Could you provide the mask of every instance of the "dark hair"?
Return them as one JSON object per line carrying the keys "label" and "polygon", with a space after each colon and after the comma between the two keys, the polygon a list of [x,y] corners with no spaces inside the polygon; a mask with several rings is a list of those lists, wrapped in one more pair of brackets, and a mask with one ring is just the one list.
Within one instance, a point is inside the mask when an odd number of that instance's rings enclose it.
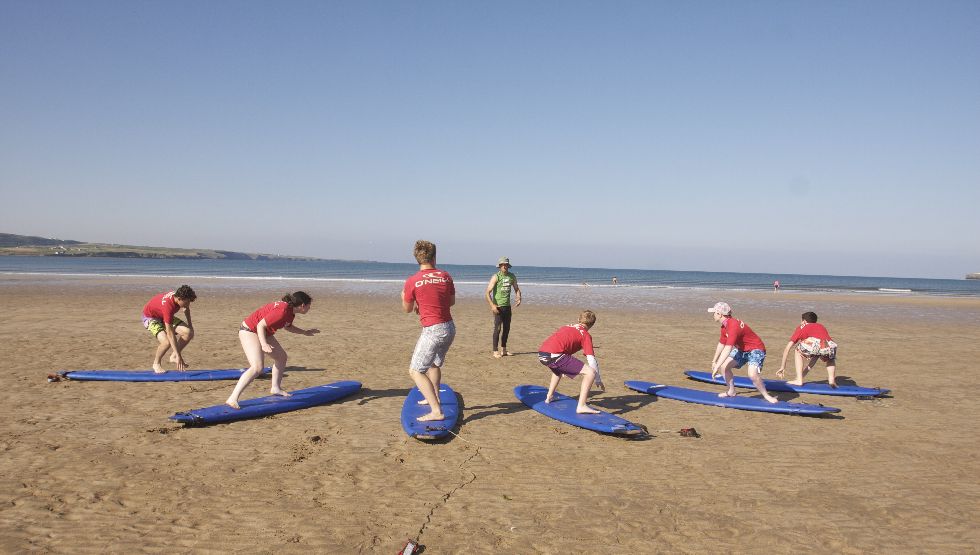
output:
{"label": "dark hair", "polygon": [[292,307],[296,307],[309,304],[312,302],[312,298],[306,293],[302,291],[298,291],[291,294],[286,294],[281,300],[288,303]]}
{"label": "dark hair", "polygon": [[196,300],[196,294],[190,286],[186,285],[182,285],[175,290],[174,296],[179,299],[189,300],[192,301]]}
{"label": "dark hair", "polygon": [[817,314],[813,312],[806,312],[801,315],[802,320],[808,323],[816,323],[818,320]]}

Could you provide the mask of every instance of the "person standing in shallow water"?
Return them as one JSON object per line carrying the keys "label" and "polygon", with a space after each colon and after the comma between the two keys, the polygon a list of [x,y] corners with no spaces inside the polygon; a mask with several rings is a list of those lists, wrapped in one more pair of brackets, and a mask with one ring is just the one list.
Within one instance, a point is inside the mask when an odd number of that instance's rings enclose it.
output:
{"label": "person standing in shallow water", "polygon": [[507,345],[512,317],[511,296],[511,290],[514,290],[515,298],[513,308],[520,306],[522,299],[521,292],[515,275],[510,272],[511,265],[508,257],[501,257],[498,261],[498,272],[492,276],[485,292],[485,297],[494,316],[494,325],[492,339],[492,355],[496,358],[512,355],[507,349]]}
{"label": "person standing in shallow water", "polygon": [[273,361],[271,394],[286,397],[291,395],[280,387],[287,360],[287,354],[273,335],[281,328],[293,333],[312,336],[321,331],[315,328],[305,330],[292,325],[296,314],[307,314],[311,307],[312,298],[306,292],[298,291],[286,295],[279,301],[264,305],[251,314],[240,324],[239,338],[250,366],[239,379],[232,393],[226,401],[226,405],[239,410],[239,399],[245,388],[263,371],[265,354],[269,354]]}
{"label": "person standing in shallow water", "polygon": [[436,268],[436,245],[428,241],[418,240],[414,247],[414,255],[419,265],[419,271],[407,279],[401,293],[402,308],[407,313],[416,312],[419,316],[422,329],[410,362],[409,375],[425,399],[419,403],[431,406],[431,412],[418,418],[419,421],[436,421],[444,419],[439,396],[439,388],[441,384],[441,372],[448,350],[453,342],[456,331],[450,309],[455,303],[455,290],[453,280],[447,272]]}

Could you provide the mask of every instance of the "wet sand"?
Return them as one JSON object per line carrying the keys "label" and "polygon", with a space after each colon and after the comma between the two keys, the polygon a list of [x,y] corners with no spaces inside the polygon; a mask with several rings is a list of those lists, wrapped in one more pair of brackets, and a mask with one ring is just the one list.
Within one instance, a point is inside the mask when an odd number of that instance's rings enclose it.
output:
{"label": "wet sand", "polygon": [[[592,404],[650,428],[651,436],[637,441],[602,435],[558,423],[524,407],[512,396],[515,384],[546,384],[550,374],[536,360],[537,347],[556,327],[576,320],[575,307],[536,305],[532,287],[525,290],[526,304],[516,309],[509,347],[516,355],[497,360],[490,356],[491,316],[484,302],[464,295],[454,309],[458,332],[443,377],[460,394],[463,416],[457,435],[436,444],[409,439],[398,424],[401,405],[411,383],[406,368],[419,330],[416,316],[401,313],[397,296],[354,294],[331,284],[227,287],[211,279],[188,280],[200,297],[191,307],[197,336],[185,352],[193,368],[226,368],[246,365],[237,337],[237,325],[247,313],[295,288],[314,296],[313,310],[295,323],[325,331],[312,338],[280,332],[277,336],[291,357],[284,388],[293,390],[350,378],[364,383],[361,393],[334,404],[267,418],[201,428],[184,428],[167,420],[173,412],[223,403],[235,382],[147,383],[46,382],[45,375],[62,369],[148,369],[154,341],[139,324],[139,310],[152,294],[180,285],[160,278],[0,278],[0,340],[7,383],[0,394],[0,552],[103,552],[396,553],[408,538],[418,537],[429,553],[701,553],[706,552],[975,553],[980,542],[980,464],[977,460],[979,406],[973,395],[980,330],[980,303],[973,299],[808,295],[705,291],[664,311],[600,310],[593,333],[608,390]],[[639,379],[708,390],[720,388],[685,380],[683,369],[708,369],[718,332],[705,308],[726,299],[768,345],[765,377],[772,378],[789,335],[804,310],[815,309],[840,346],[839,373],[843,382],[892,388],[890,398],[869,400],[778,394],[779,398],[841,407],[839,418],[809,418],[737,411],[660,399],[626,390],[622,380]],[[269,394],[267,379],[246,389],[245,399]],[[680,437],[678,430],[695,427],[702,438]],[[949,318],[909,318],[919,310]],[[559,391],[573,395],[578,384],[564,382]],[[826,379],[822,363],[810,380]]]}

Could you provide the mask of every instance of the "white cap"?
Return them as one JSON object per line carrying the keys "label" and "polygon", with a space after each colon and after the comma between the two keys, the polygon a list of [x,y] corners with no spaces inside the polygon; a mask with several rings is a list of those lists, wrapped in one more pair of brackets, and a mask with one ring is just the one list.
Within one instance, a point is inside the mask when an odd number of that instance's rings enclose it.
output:
{"label": "white cap", "polygon": [[731,314],[732,310],[731,306],[727,303],[723,302],[718,302],[713,307],[706,309],[710,313],[716,313],[720,315],[726,316]]}

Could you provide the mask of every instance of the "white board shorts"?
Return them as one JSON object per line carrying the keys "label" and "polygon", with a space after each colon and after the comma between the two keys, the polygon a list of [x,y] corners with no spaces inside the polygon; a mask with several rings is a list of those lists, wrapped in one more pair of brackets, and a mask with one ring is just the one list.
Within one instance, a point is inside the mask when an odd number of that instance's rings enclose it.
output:
{"label": "white board shorts", "polygon": [[432,367],[442,367],[447,353],[455,337],[456,329],[453,321],[448,321],[423,328],[415,348],[410,364],[410,369],[424,374]]}

